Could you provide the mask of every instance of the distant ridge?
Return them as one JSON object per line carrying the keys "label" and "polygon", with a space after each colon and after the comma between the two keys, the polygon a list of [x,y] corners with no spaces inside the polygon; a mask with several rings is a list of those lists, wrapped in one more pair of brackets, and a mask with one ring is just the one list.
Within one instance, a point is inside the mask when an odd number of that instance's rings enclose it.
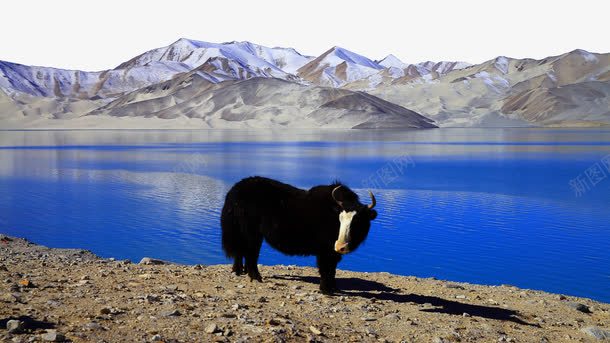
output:
{"label": "distant ridge", "polygon": [[[474,65],[457,61],[447,61],[407,63],[391,54],[378,61],[337,46],[332,47],[319,56],[307,56],[290,47],[268,47],[245,41],[214,43],[181,38],[171,44],[142,53],[112,69],[94,72],[25,65],[0,60],[0,109],[5,111],[0,117],[4,124],[9,121],[14,125],[32,125],[48,119],[75,119],[91,113],[105,113],[112,103],[115,115],[123,105],[136,110],[128,115],[136,115],[152,97],[172,106],[190,102],[180,96],[194,91],[174,87],[177,80],[196,83],[208,91],[225,87],[252,87],[250,83],[242,84],[238,81],[257,79],[284,80],[283,84],[257,80],[257,92],[238,91],[248,95],[248,100],[259,99],[257,107],[292,116],[272,125],[293,125],[302,119],[309,104],[323,105],[317,97],[323,93],[318,89],[337,89],[343,91],[365,92],[379,99],[428,118],[438,126],[610,126],[610,54],[590,53],[580,49],[542,59],[518,59],[502,56]],[[384,119],[380,112],[371,109],[380,104],[377,100],[368,103],[366,111],[360,108],[363,98],[354,93],[340,102],[343,109],[352,108],[350,118],[358,112],[377,113],[380,126],[410,127],[410,120],[405,125]],[[213,99],[200,100],[194,111],[201,114],[204,108],[219,109]],[[340,124],[329,119],[316,121],[315,128],[333,125],[354,127],[346,121]],[[282,95],[286,99],[301,99],[296,103],[279,101],[270,94]],[[345,99],[357,101],[359,106],[350,106]],[[289,89],[298,93],[288,94],[278,88]],[[179,111],[184,118],[194,118]],[[144,118],[155,115],[141,113]]]}

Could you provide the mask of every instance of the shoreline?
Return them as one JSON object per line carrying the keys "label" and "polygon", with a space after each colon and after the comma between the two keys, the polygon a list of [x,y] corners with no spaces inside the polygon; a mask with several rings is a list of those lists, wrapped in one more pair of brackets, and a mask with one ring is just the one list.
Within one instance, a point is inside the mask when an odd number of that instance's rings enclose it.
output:
{"label": "shoreline", "polygon": [[250,282],[247,277],[230,274],[230,265],[194,266],[172,264],[152,259],[140,264],[101,258],[86,250],[49,248],[31,243],[23,239],[0,235],[0,341],[15,342],[48,341],[99,342],[180,342],[203,341],[234,342],[257,341],[284,342],[480,342],[561,342],[610,340],[610,305],[589,299],[523,289],[508,285],[490,286],[395,275],[383,272],[371,273],[337,270],[337,285],[344,291],[334,296],[325,296],[318,292],[319,277],[316,268],[289,266],[260,266],[264,283]]}

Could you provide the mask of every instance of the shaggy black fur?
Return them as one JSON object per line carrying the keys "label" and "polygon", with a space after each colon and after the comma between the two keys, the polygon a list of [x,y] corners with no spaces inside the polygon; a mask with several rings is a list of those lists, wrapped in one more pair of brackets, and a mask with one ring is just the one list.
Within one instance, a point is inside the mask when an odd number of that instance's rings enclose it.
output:
{"label": "shaggy black fur", "polygon": [[[335,274],[337,265],[342,256],[334,251],[334,244],[338,237],[340,223],[338,214],[343,210],[357,212],[352,221],[349,250],[353,251],[366,239],[370,226],[370,221],[376,218],[377,212],[360,203],[357,195],[346,186],[338,182],[328,185],[315,186],[307,191],[270,179],[256,176],[244,179],[235,184],[227,194],[221,217],[222,245],[227,257],[234,258],[233,271],[238,275],[246,272],[252,280],[263,281],[256,265],[263,238],[274,248],[287,255],[315,255],[321,278],[320,289],[323,293],[332,293],[336,291]],[[333,198],[330,192],[339,185],[343,186],[335,191],[335,199],[342,202],[340,206]]]}

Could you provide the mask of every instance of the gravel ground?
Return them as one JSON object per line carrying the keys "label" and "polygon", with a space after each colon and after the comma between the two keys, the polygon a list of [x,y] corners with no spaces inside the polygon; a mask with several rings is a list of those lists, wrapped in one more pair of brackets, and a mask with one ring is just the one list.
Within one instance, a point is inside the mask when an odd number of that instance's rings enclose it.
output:
{"label": "gravel ground", "polygon": [[337,271],[338,285],[343,291],[333,297],[318,293],[317,269],[291,266],[261,266],[264,283],[250,282],[246,276],[231,275],[229,265],[201,266],[175,265],[152,259],[137,264],[100,258],[85,250],[50,249],[21,239],[0,235],[0,342],[70,341],[77,342],[399,342],[590,342],[610,340],[610,305],[586,299],[503,286],[494,287],[384,274]]}

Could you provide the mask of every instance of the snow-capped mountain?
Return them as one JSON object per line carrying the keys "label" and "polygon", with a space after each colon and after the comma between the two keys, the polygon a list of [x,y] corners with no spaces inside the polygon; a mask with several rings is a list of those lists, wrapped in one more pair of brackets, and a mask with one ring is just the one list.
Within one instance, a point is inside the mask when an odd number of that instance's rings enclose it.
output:
{"label": "snow-capped mountain", "polygon": [[405,69],[408,65],[392,54],[390,54],[376,63],[386,68],[390,68]]}
{"label": "snow-capped mountain", "polygon": [[0,88],[10,94],[17,92],[38,96],[53,97],[94,98],[112,98],[133,90],[170,79],[178,74],[201,68],[201,76],[215,82],[256,77],[278,78],[287,80],[300,81],[293,73],[314,58],[302,55],[292,48],[269,48],[248,42],[210,43],[183,38],[165,47],[150,50],[110,70],[91,72],[21,65],[14,63],[0,61]]}
{"label": "snow-capped mountain", "polygon": [[565,54],[545,58],[540,60],[528,59],[517,59],[501,56],[483,63],[452,71],[439,77],[432,82],[419,82],[417,78],[405,83],[383,84],[369,92],[384,99],[414,110],[435,120],[441,126],[510,126],[533,125],[562,126],[579,125],[610,125],[610,54],[597,54],[578,49]]}
{"label": "snow-capped mountain", "polygon": [[68,70],[45,67],[29,66],[8,62],[0,61],[0,88],[9,94],[18,93],[23,93],[36,96],[53,97],[88,98],[100,97],[104,98],[117,96],[134,89],[166,80],[179,73],[189,71],[188,67],[177,64],[155,63],[144,66],[95,72],[90,72],[74,70]]}
{"label": "snow-capped mountain", "polygon": [[366,57],[360,55],[339,47],[335,46],[305,65],[298,69],[298,76],[315,84],[334,87],[339,87],[346,84],[369,76],[376,73],[380,70],[384,69],[384,67]]}
{"label": "snow-capped mountain", "polygon": [[182,38],[168,46],[152,50],[138,56],[118,66],[117,69],[122,69],[147,65],[152,62],[166,62],[183,64],[192,69],[197,67],[212,58],[220,58],[232,61],[242,67],[250,75],[261,77],[271,77],[285,79],[296,79],[292,74],[302,66],[314,58],[302,55],[292,48],[270,48],[248,42],[212,43]]}
{"label": "snow-capped mountain", "polygon": [[10,95],[16,92],[37,96],[77,98],[81,99],[114,98],[139,88],[168,80],[178,74],[198,69],[200,76],[214,83],[230,80],[242,80],[257,77],[274,78],[326,86],[366,90],[385,82],[407,83],[416,78],[435,73],[431,79],[463,65],[452,62],[408,64],[391,55],[378,62],[340,47],[333,47],[318,57],[306,56],[291,48],[271,48],[249,42],[212,43],[183,38],[169,45],[148,51],[125,62],[113,69],[93,72],[21,65],[16,63],[0,61],[0,88]]}
{"label": "snow-capped mountain", "polygon": [[285,72],[292,74],[296,74],[298,69],[315,58],[316,57],[303,55],[292,48],[283,48],[279,47],[269,48],[248,42],[237,42],[236,45],[247,51],[274,65]]}
{"label": "snow-capped mountain", "polygon": [[[463,62],[425,62],[409,64],[390,54],[378,62],[340,47],[334,47],[317,57],[306,56],[291,48],[270,48],[248,42],[211,43],[182,38],[167,46],[148,51],[110,70],[92,72],[32,66],[0,61],[0,111],[0,123],[25,121],[24,128],[41,118],[46,120],[77,118],[89,113],[102,115],[86,117],[102,118],[134,115],[138,118],[206,118],[211,126],[225,125],[235,127],[240,125],[226,119],[250,120],[245,111],[252,111],[260,121],[253,121],[246,125],[319,125],[338,127],[403,127],[399,113],[412,110],[434,120],[439,126],[610,125],[610,54],[600,54],[579,50],[538,60],[513,58],[501,56],[474,66]],[[223,110],[235,114],[228,117],[217,111],[221,103]],[[238,92],[243,98],[229,97],[228,90]],[[330,111],[326,110],[330,104],[340,107]],[[340,112],[342,120],[330,120]],[[315,112],[318,116],[314,122],[309,114]],[[235,101],[239,109],[231,107],[230,101]],[[333,90],[342,97],[328,95]],[[367,93],[377,97],[369,99]]]}
{"label": "snow-capped mountain", "polygon": [[385,67],[373,74],[342,86],[342,87],[355,90],[361,90],[365,91],[377,88],[384,85],[391,85],[412,83],[431,82],[452,71],[462,69],[471,65],[465,62],[449,62],[445,61],[437,62],[428,61],[415,64],[407,64],[392,55],[389,55],[378,63]]}

